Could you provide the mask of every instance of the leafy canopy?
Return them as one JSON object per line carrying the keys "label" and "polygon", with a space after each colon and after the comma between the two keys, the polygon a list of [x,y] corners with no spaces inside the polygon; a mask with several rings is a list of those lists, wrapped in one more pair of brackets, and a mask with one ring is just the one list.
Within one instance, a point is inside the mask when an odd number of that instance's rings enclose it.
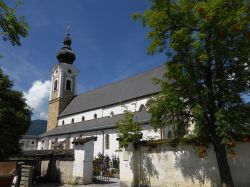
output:
{"label": "leafy canopy", "polygon": [[[13,85],[13,82],[9,80],[8,76],[4,74],[0,68],[0,133],[0,160],[8,158],[11,155],[17,153],[20,149],[19,141],[21,137],[27,130],[30,124],[31,116],[31,111],[27,105],[23,96],[22,92],[16,91],[12,89]],[[8,41],[13,45],[21,45],[20,41],[20,37],[26,37],[28,34],[27,30],[28,26],[25,22],[23,17],[18,17],[15,15],[16,11],[16,7],[12,8],[8,7],[4,2],[5,1],[0,0],[0,27],[1,31],[0,33],[2,36],[4,41]],[[16,6],[20,5],[20,1],[16,1]]]}
{"label": "leafy canopy", "polygon": [[119,143],[120,147],[128,147],[129,143],[135,142],[136,141],[141,138],[141,132],[140,134],[141,128],[140,129],[141,123],[137,122],[134,121],[134,113],[127,110],[126,109],[124,113],[124,117],[122,120],[118,121],[116,125],[117,125],[119,132]]}
{"label": "leafy canopy", "polygon": [[193,133],[197,138],[200,143],[200,152],[204,155],[204,146],[211,140],[213,144],[216,156],[221,179],[221,185],[233,187],[234,185],[229,165],[227,159],[227,151],[233,154],[232,146],[234,145],[233,140],[249,136],[249,128],[250,121],[249,110],[244,105],[242,98],[242,94],[250,94],[250,26],[250,1],[242,0],[161,0],[153,0],[151,7],[142,14],[133,15],[135,19],[141,19],[144,25],[151,28],[147,36],[152,42],[148,49],[149,54],[153,54],[156,52],[164,52],[170,60],[166,64],[166,71],[163,80],[157,80],[162,89],[161,95],[153,99],[149,103],[149,111],[152,115],[151,124],[156,128],[162,127],[168,125],[174,125],[176,131],[176,135],[180,137],[184,135],[191,124],[195,124]]}
{"label": "leafy canopy", "polygon": [[27,37],[28,35],[28,26],[25,21],[24,17],[16,15],[16,8],[19,4],[20,6],[20,1],[16,1],[16,6],[15,8],[11,8],[6,5],[3,0],[0,0],[0,26],[1,30],[0,34],[1,34],[4,41],[8,41],[13,45],[21,45],[20,38],[21,37]]}
{"label": "leafy canopy", "polygon": [[149,110],[152,115],[151,124],[156,128],[162,127],[168,125],[175,125],[176,133],[182,137],[190,124],[195,123],[195,129],[193,133],[203,141],[207,140],[212,136],[218,137],[220,142],[229,149],[233,139],[240,136],[249,135],[246,124],[250,122],[249,117],[249,110],[243,105],[242,94],[249,94],[250,90],[250,33],[249,29],[250,21],[250,1],[238,0],[231,1],[225,0],[196,1],[192,0],[182,0],[178,1],[170,0],[154,0],[151,7],[142,14],[135,14],[133,19],[140,19],[144,25],[150,28],[147,38],[152,41],[148,49],[148,54],[153,54],[156,52],[163,52],[171,59],[166,64],[166,72],[163,80],[156,80],[162,86],[162,94],[148,102]]}
{"label": "leafy canopy", "polygon": [[9,155],[17,153],[19,150],[19,140],[21,137],[27,130],[29,126],[31,118],[31,111],[27,105],[23,96],[22,92],[12,90],[13,83],[9,80],[8,76],[3,74],[2,70],[0,68],[0,133],[1,131],[0,138],[0,159],[7,158]]}

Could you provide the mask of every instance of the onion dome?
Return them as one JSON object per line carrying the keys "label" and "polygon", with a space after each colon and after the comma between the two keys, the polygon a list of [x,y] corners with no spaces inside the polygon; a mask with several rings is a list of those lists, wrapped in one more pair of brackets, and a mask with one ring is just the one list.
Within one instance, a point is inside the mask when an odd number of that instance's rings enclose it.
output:
{"label": "onion dome", "polygon": [[64,43],[64,45],[58,53],[57,56],[58,61],[61,63],[73,64],[73,63],[75,59],[76,58],[74,53],[70,47],[71,45],[71,39],[69,33],[67,33],[64,39],[63,45]]}

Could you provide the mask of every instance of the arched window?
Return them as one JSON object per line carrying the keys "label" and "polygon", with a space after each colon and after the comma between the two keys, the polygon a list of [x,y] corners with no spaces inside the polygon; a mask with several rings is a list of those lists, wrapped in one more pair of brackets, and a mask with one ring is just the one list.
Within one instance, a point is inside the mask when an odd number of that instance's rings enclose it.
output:
{"label": "arched window", "polygon": [[72,118],[71,122],[73,125],[74,121],[74,118]]}
{"label": "arched window", "polygon": [[64,119],[62,122],[62,125],[64,125]]}
{"label": "arched window", "polygon": [[71,80],[66,80],[66,90],[71,91]]}
{"label": "arched window", "polygon": [[114,116],[114,112],[112,110],[110,113],[110,117],[113,117]]}
{"label": "arched window", "polygon": [[55,92],[58,88],[58,81],[57,78],[54,82],[54,86],[53,89]]}
{"label": "arched window", "polygon": [[141,112],[145,110],[146,110],[146,109],[145,105],[141,104],[139,110],[139,112]]}
{"label": "arched window", "polygon": [[82,121],[85,121],[85,117],[83,115],[82,117]]}
{"label": "arched window", "polygon": [[105,137],[105,148],[108,149],[109,149],[109,134],[106,134]]}
{"label": "arched window", "polygon": [[94,119],[98,118],[97,117],[97,114],[94,114]]}

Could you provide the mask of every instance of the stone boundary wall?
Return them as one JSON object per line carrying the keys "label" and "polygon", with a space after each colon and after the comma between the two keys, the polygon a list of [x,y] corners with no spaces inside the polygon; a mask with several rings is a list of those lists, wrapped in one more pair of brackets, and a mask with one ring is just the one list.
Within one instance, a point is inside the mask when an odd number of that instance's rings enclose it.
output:
{"label": "stone boundary wall", "polygon": [[[54,161],[41,161],[41,176],[48,176],[51,181],[56,182],[60,181],[62,183],[70,183],[74,182],[73,179],[72,175],[73,167],[73,161],[64,161],[56,160]],[[51,164],[50,166],[48,165]]]}
{"label": "stone boundary wall", "polygon": [[[212,145],[207,152],[207,156],[203,159],[199,157],[196,149],[190,144],[180,144],[175,147],[168,144],[163,144],[161,145],[157,145],[153,147],[140,145],[136,150],[131,145],[127,151],[120,152],[120,181],[121,187],[133,186],[168,187],[175,187],[182,186],[189,187],[204,186],[209,187],[216,186],[220,187],[220,179],[216,157]],[[236,159],[228,158],[235,186],[244,187],[250,186],[250,142],[245,143],[237,143],[234,149],[237,154]]]}

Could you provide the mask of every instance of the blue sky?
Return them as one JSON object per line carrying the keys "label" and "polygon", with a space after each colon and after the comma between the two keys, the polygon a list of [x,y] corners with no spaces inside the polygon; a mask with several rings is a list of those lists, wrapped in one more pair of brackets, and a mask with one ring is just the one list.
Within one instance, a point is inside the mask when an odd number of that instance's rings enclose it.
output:
{"label": "blue sky", "polygon": [[[63,39],[65,35],[67,26],[70,26],[70,33],[72,41],[72,48],[76,55],[75,65],[80,71],[78,79],[78,93],[86,91],[127,77],[152,68],[158,66],[166,61],[166,57],[162,54],[156,54],[152,56],[147,55],[146,51],[149,43],[146,39],[147,29],[142,27],[141,23],[132,21],[131,15],[136,12],[143,12],[149,5],[149,1],[145,0],[77,0],[72,1],[64,0],[23,0],[23,4],[17,9],[17,14],[25,17],[30,28],[28,37],[21,40],[23,46],[19,47],[14,47],[10,44],[2,41],[0,47],[0,54],[4,54],[4,58],[0,59],[0,66],[9,77],[14,81],[15,89],[23,91],[28,103],[33,109],[33,119],[41,118],[46,119],[48,107],[48,103],[50,74],[53,65],[57,63],[56,55],[62,46]],[[6,2],[12,6],[14,2],[10,0]],[[250,100],[249,96],[247,100]]]}
{"label": "blue sky", "polygon": [[[131,20],[131,15],[136,12],[143,12],[149,5],[148,0],[76,0],[72,1],[60,0],[23,0],[23,4],[17,9],[17,14],[24,16],[30,28],[28,37],[21,40],[23,46],[14,48],[11,44],[1,41],[0,54],[4,54],[4,58],[0,60],[0,66],[9,77],[14,80],[15,88],[24,92],[34,112],[33,119],[40,118],[46,118],[48,98],[48,92],[50,76],[50,72],[53,65],[57,63],[56,55],[62,46],[63,39],[65,35],[67,26],[70,25],[70,33],[72,41],[72,48],[76,55],[75,65],[80,71],[78,81],[78,93],[104,85],[152,68],[160,65],[166,60],[163,54],[157,54],[153,56],[146,55],[146,50],[149,43],[146,39],[146,35],[147,29],[143,28],[140,22],[135,22]],[[7,1],[8,5],[12,5],[12,1]]]}

